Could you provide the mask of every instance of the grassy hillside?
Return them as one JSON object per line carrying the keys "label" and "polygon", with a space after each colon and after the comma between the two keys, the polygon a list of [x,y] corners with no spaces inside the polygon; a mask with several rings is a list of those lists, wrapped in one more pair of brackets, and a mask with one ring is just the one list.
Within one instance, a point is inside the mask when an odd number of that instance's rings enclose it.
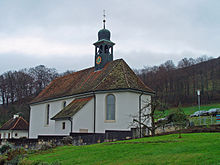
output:
{"label": "grassy hillside", "polygon": [[177,134],[162,136],[154,137],[123,141],[83,146],[70,146],[58,147],[54,149],[49,151],[36,154],[29,155],[28,161],[35,161],[39,160],[50,163],[58,161],[66,165],[71,164],[139,164],[220,164],[220,133],[198,133],[196,134],[183,134],[183,138],[179,139]]}
{"label": "grassy hillside", "polygon": [[[188,115],[192,114],[197,111],[199,110],[198,106],[190,106],[188,107],[182,107],[182,108],[186,115]],[[200,110],[202,110],[206,111],[212,108],[220,108],[220,103],[217,103],[215,104],[201,105]],[[175,108],[171,108],[171,109],[167,110],[167,112],[170,110],[174,109]]]}
{"label": "grassy hillside", "polygon": [[[199,110],[198,106],[189,106],[185,107],[181,107],[181,108],[185,113],[186,115],[190,115]],[[200,106],[200,110],[205,111],[206,111],[212,108],[220,108],[220,103],[215,103],[217,104],[212,104],[202,105]],[[171,108],[164,111],[163,117],[165,117],[173,110],[178,108],[176,107],[172,108]],[[161,113],[157,111],[156,113]]]}

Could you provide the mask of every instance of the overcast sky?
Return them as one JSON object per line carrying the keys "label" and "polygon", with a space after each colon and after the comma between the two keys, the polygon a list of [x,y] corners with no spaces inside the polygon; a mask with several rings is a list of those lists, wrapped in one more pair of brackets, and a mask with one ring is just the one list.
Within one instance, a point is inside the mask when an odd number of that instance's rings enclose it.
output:
{"label": "overcast sky", "polygon": [[80,70],[94,65],[94,48],[93,43],[97,41],[97,33],[102,27],[102,14],[104,8],[106,11],[106,28],[111,31],[111,40],[117,44],[114,47],[114,59],[122,58],[133,68],[141,68],[144,66],[149,66],[158,65],[168,60],[178,61],[185,57],[189,58],[191,57],[196,58],[205,54],[208,56],[219,57],[220,47],[220,0],[86,0],[0,0],[0,74],[9,70],[17,70],[36,66],[41,64],[55,68],[60,72],[68,70]]}

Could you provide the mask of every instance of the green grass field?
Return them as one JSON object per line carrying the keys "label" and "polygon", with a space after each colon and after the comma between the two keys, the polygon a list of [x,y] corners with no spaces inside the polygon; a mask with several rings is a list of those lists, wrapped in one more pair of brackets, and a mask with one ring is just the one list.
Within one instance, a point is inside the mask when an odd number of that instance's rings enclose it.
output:
{"label": "green grass field", "polygon": [[[188,115],[192,114],[197,111],[199,110],[198,106],[194,106],[190,107],[183,107],[184,112]],[[212,108],[220,108],[220,103],[217,104],[203,105],[200,107],[200,110],[202,110],[206,111]]]}
{"label": "green grass field", "polygon": [[[199,110],[198,106],[190,106],[186,107],[181,107],[187,116],[188,115],[193,114],[195,112]],[[220,108],[220,103],[217,103],[215,104],[201,105],[200,110],[202,111],[206,111],[212,108]],[[169,111],[170,111],[177,108],[177,107],[175,108],[171,108],[168,110],[165,110],[165,115],[169,114]]]}
{"label": "green grass field", "polygon": [[220,133],[196,133],[192,134],[183,134],[181,139],[176,134],[161,136],[138,139],[108,143],[97,144],[84,146],[70,146],[58,147],[52,150],[47,151],[36,154],[29,155],[26,161],[42,161],[51,163],[54,162],[59,162],[65,165],[82,164],[121,164],[119,165],[129,164],[179,164],[220,164]]}

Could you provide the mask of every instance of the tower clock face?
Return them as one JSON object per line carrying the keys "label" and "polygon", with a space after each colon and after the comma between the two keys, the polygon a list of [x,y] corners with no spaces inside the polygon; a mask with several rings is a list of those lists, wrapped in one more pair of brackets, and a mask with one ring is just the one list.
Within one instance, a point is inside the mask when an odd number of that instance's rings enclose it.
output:
{"label": "tower clock face", "polygon": [[101,58],[99,55],[96,59],[96,64],[100,64],[102,59]]}

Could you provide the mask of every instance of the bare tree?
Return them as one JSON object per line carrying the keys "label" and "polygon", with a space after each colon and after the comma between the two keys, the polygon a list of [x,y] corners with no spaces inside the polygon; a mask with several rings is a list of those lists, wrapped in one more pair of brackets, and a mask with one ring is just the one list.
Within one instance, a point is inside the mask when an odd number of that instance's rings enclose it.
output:
{"label": "bare tree", "polygon": [[[156,129],[162,126],[167,123],[166,121],[158,123],[159,124],[154,123],[156,122],[155,119],[158,119],[164,116],[164,111],[166,108],[166,106],[158,101],[159,100],[154,99],[150,100],[148,99],[143,101],[144,102],[144,106],[140,109],[139,115],[132,115],[133,121],[130,126],[138,128],[140,133],[143,132],[140,130],[144,129],[142,130],[148,129],[151,133],[152,136],[155,136],[155,133]],[[145,134],[142,134],[144,133],[140,134],[140,138],[141,137]]]}
{"label": "bare tree", "polygon": [[199,57],[196,59],[196,63],[200,63],[206,61],[213,59],[213,57],[209,57],[206,55],[202,55],[204,56]]}
{"label": "bare tree", "polygon": [[6,83],[3,75],[1,75],[0,78],[0,93],[2,104],[5,105],[5,101],[6,101],[5,99],[6,95],[5,97],[6,93],[6,90],[5,92],[6,88]]}
{"label": "bare tree", "polygon": [[58,73],[57,73],[56,69],[52,68],[53,69],[49,68],[48,68],[43,65],[40,65],[33,68],[30,68],[29,73],[34,79],[34,81],[36,92],[37,94],[48,85],[51,81],[57,77],[58,77]]}
{"label": "bare tree", "polygon": [[176,67],[172,60],[169,60],[167,61],[163,64],[162,64],[166,69],[167,71],[174,70]]}
{"label": "bare tree", "polygon": [[191,66],[193,64],[190,62],[191,61],[186,58],[183,58],[182,60],[178,62],[178,68],[183,68]]}
{"label": "bare tree", "polygon": [[34,81],[33,77],[30,76],[32,75],[30,75],[24,70],[20,71],[16,71],[14,72],[15,84],[15,93],[17,101],[22,101],[23,99],[33,95],[34,91]]}
{"label": "bare tree", "polygon": [[75,72],[74,70],[68,70],[64,72],[59,75],[59,76],[63,76],[71,74]]}

